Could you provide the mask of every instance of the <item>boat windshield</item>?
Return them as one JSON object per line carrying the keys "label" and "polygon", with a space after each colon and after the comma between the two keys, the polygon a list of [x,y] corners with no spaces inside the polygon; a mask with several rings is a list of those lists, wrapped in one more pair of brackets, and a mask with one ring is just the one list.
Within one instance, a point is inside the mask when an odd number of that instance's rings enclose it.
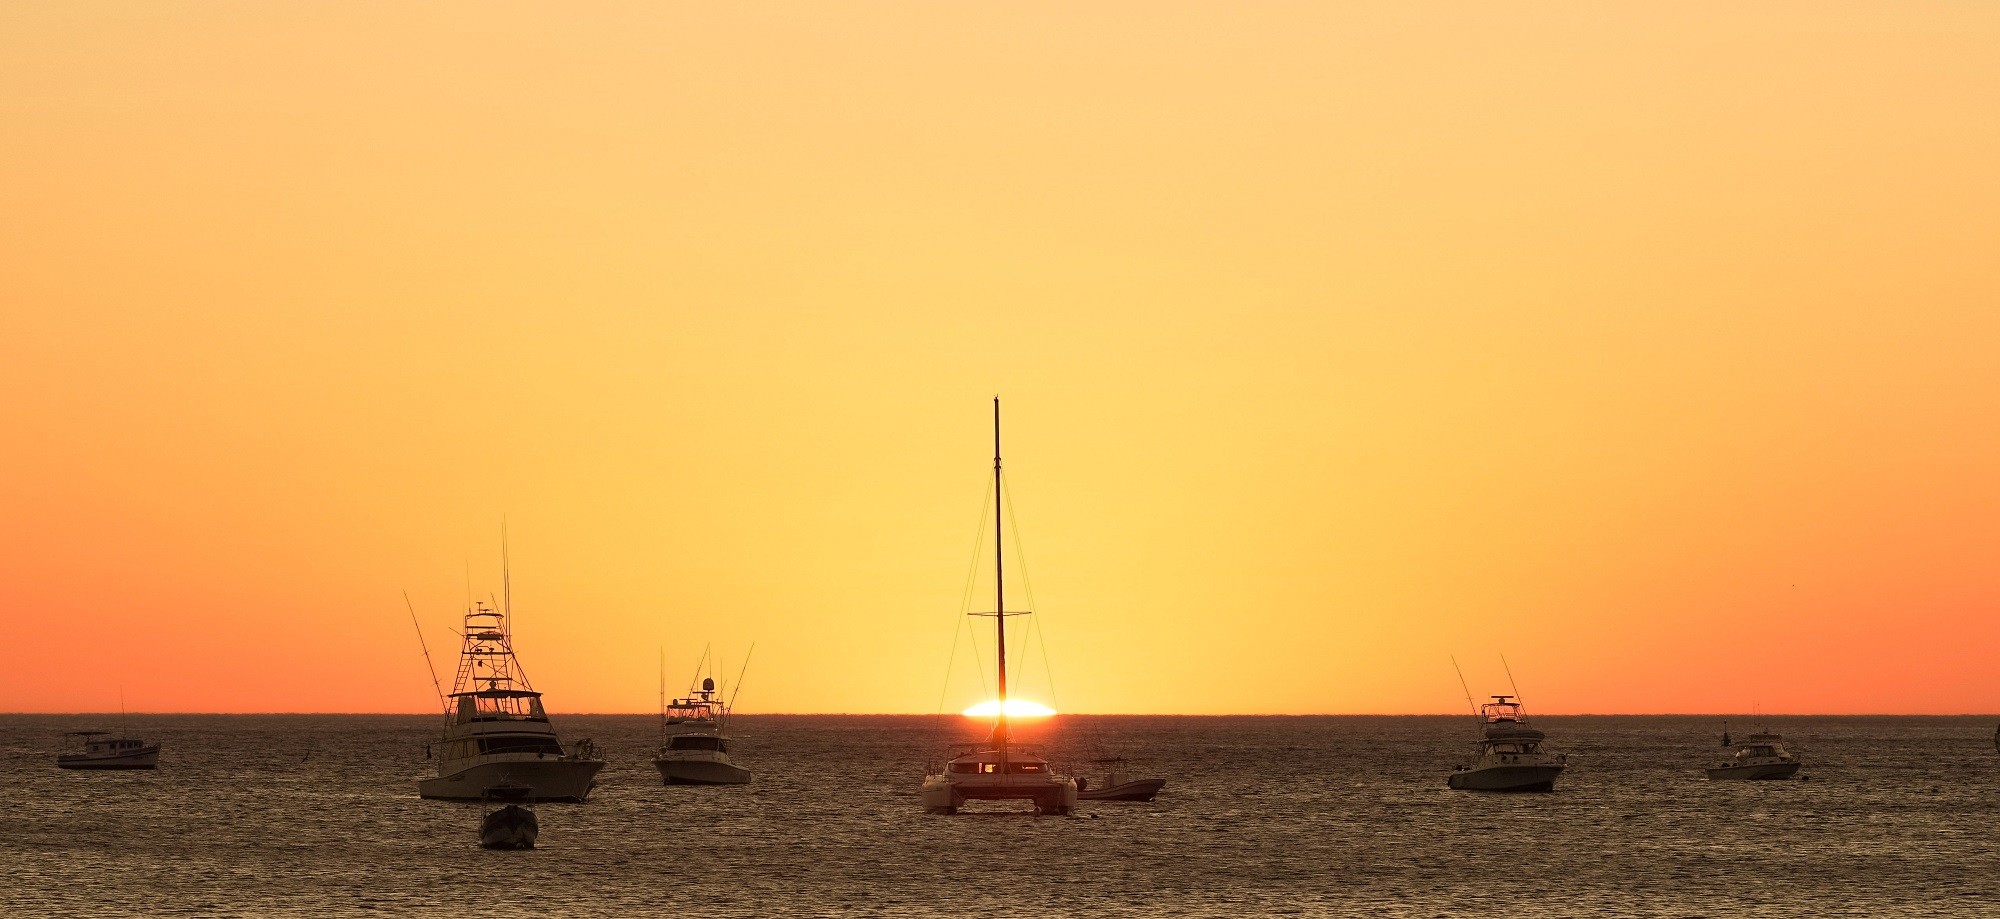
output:
{"label": "boat windshield", "polygon": [[458,722],[483,721],[547,721],[539,694],[510,691],[482,691],[473,693],[464,693],[457,696]]}
{"label": "boat windshield", "polygon": [[1489,724],[1499,722],[1520,722],[1525,720],[1521,704],[1504,695],[1495,695],[1494,701],[1480,706],[1480,712],[1484,721]]}

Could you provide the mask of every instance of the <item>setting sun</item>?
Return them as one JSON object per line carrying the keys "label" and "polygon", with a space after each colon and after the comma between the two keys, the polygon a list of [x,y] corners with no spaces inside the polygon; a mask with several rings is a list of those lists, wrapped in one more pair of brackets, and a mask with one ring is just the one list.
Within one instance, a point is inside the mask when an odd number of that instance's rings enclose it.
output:
{"label": "setting sun", "polygon": [[[1054,709],[1036,702],[1019,699],[1008,699],[1004,706],[1006,716],[1010,718],[1023,718],[1046,717],[1056,714]],[[1001,703],[997,700],[989,700],[977,704],[963,711],[963,715],[971,717],[994,717],[1001,712]]]}

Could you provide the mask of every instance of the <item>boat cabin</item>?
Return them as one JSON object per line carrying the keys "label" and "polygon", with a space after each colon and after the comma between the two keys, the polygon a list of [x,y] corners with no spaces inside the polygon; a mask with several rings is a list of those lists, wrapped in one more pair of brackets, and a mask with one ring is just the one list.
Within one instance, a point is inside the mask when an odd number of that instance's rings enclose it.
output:
{"label": "boat cabin", "polygon": [[74,732],[69,736],[77,737],[83,746],[83,752],[89,754],[119,754],[136,752],[145,746],[144,741],[133,739],[111,739],[110,732],[94,731]]}
{"label": "boat cabin", "polygon": [[1745,760],[1761,758],[1786,758],[1790,756],[1783,746],[1781,736],[1772,734],[1754,734],[1743,737],[1738,743],[1735,758],[1739,760]]}
{"label": "boat cabin", "polygon": [[1031,754],[988,749],[969,752],[952,759],[947,766],[947,772],[956,775],[1018,775],[1043,776],[1051,774],[1052,770],[1046,760]]}
{"label": "boat cabin", "polygon": [[670,736],[664,750],[678,752],[702,752],[727,753],[727,740],[720,736],[705,734],[683,734]]}

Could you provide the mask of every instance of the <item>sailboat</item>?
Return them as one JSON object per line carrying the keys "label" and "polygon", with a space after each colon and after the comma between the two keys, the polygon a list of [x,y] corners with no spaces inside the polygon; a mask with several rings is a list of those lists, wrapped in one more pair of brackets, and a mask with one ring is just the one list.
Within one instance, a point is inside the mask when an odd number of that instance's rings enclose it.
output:
{"label": "sailboat", "polygon": [[993,405],[996,604],[994,612],[970,614],[994,618],[996,631],[996,671],[998,675],[998,696],[994,726],[986,741],[961,751],[940,767],[928,768],[919,792],[924,808],[931,813],[954,814],[968,800],[1027,800],[1033,803],[1038,814],[1067,815],[1075,808],[1079,796],[1075,779],[1055,773],[1049,762],[1030,748],[1012,741],[1007,712],[1008,695],[1005,621],[1010,616],[1027,615],[1027,611],[1007,612],[1005,604],[1002,548],[1003,524],[1001,485],[1000,406],[997,396]]}
{"label": "sailboat", "polygon": [[421,798],[479,802],[503,795],[518,801],[582,802],[589,795],[595,775],[605,766],[589,740],[579,740],[566,751],[543,709],[542,694],[534,690],[515,653],[504,614],[480,602],[464,615],[463,647],[446,710],[446,725],[436,746],[437,776],[418,782]]}

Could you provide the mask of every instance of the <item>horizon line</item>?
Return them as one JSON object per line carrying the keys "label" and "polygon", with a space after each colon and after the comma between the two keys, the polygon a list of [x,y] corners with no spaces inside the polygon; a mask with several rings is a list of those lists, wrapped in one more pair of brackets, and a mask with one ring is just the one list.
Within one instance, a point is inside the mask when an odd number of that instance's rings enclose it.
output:
{"label": "horizon line", "polygon": [[[1741,717],[1752,719],[1787,717],[2000,717],[2000,712],[1668,712],[1599,712],[1544,712],[1533,717]],[[443,712],[375,711],[140,711],[118,712],[82,711],[0,711],[0,717],[29,716],[39,717],[156,716],[243,716],[442,717]],[[1049,717],[1180,717],[1199,718],[1224,717],[1306,718],[1313,717],[1481,717],[1465,712],[1316,712],[1287,713],[1255,712],[1060,712]],[[972,718],[957,712],[924,713],[902,712],[800,712],[733,712],[730,717],[901,717],[918,718],[941,717]],[[550,717],[623,717],[658,716],[658,711],[632,712],[557,712]]]}

